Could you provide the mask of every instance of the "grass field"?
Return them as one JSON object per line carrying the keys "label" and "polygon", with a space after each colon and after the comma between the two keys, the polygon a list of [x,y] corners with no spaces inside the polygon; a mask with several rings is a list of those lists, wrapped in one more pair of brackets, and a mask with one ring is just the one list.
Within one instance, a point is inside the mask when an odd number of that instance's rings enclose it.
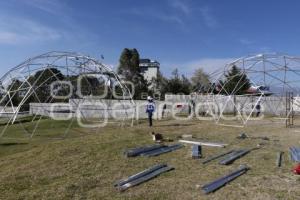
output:
{"label": "grass field", "polygon": [[[58,122],[44,119],[32,140],[24,139],[2,139],[0,145],[0,199],[102,199],[154,199],[171,200],[178,199],[182,200],[199,199],[265,199],[299,199],[300,193],[300,177],[292,174],[291,170],[294,164],[289,160],[288,147],[293,145],[300,146],[300,128],[284,128],[284,124],[255,122],[244,128],[236,128],[219,126],[209,121],[181,121],[169,120],[155,121],[154,127],[150,129],[145,121],[140,121],[139,125],[132,127],[121,127],[111,125],[98,130],[90,129],[84,129],[74,125],[65,139],[58,139],[58,133],[63,134],[67,123],[62,121]],[[197,160],[191,159],[191,146],[187,145],[182,149],[155,157],[147,158],[143,157],[125,158],[122,153],[124,149],[152,143],[150,131],[160,132],[166,138],[172,139],[176,142],[178,136],[185,134],[192,134],[201,140],[229,143],[227,148],[202,147],[204,157],[230,149],[255,147],[259,143],[263,144],[261,149],[252,152],[228,166],[221,166],[216,161],[203,165]],[[114,182],[152,166],[158,163],[166,163],[176,168],[152,180],[121,193],[115,190],[113,186]],[[206,196],[199,187],[237,168],[242,164],[247,164],[251,169],[245,174],[216,192]],[[250,139],[240,140],[236,138],[242,131],[252,136],[263,136],[270,137],[269,141],[258,139]],[[20,137],[19,126],[9,127],[5,136],[11,138]],[[282,168],[276,168],[276,153],[281,150],[285,152]],[[26,129],[32,129],[34,125],[31,121],[23,124]]]}

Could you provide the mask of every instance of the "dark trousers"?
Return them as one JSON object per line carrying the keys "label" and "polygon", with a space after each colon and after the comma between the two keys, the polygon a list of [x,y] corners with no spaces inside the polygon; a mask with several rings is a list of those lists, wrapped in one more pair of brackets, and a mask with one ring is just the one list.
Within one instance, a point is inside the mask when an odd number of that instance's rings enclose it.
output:
{"label": "dark trousers", "polygon": [[152,113],[149,112],[148,115],[149,126],[151,127],[152,125]]}
{"label": "dark trousers", "polygon": [[260,111],[257,111],[256,116],[257,117],[261,116],[260,115]]}

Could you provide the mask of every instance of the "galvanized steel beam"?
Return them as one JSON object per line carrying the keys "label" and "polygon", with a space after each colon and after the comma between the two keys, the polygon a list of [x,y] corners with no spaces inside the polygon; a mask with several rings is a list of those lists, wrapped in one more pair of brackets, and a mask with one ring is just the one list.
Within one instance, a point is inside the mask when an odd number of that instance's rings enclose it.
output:
{"label": "galvanized steel beam", "polygon": [[156,156],[166,153],[173,151],[174,151],[183,147],[183,145],[181,144],[174,144],[176,145],[165,146],[155,150],[146,152],[141,154],[141,156],[148,156],[146,157]]}
{"label": "galvanized steel beam", "polygon": [[300,162],[300,148],[294,147],[290,147],[290,152],[291,160],[295,162]]}
{"label": "galvanized steel beam", "polygon": [[233,152],[233,150],[229,150],[231,151],[228,151],[224,153],[219,154],[208,158],[203,161],[202,160],[202,164],[205,164],[209,162],[217,159],[224,156]]}
{"label": "galvanized steel beam", "polygon": [[222,165],[227,165],[232,163],[233,162],[237,159],[247,154],[252,150],[250,149],[248,150],[242,150],[234,151],[225,158],[218,163]]}
{"label": "galvanized steel beam", "polygon": [[119,191],[123,191],[128,189],[129,188],[140,184],[156,177],[163,173],[170,171],[174,169],[175,168],[171,167],[166,166],[166,167],[161,168],[150,173],[146,175],[127,183],[119,186],[117,186],[117,188]]}
{"label": "galvanized steel beam", "polygon": [[125,152],[124,153],[126,157],[133,157],[138,156],[143,153],[155,150],[166,146],[160,144],[156,144],[154,145],[141,147],[125,150]]}
{"label": "galvanized steel beam", "polygon": [[207,194],[213,192],[224,186],[228,183],[247,172],[250,168],[245,165],[243,165],[237,170],[231,173],[230,174],[220,178],[214,181],[203,186],[202,189],[206,195]]}
{"label": "galvanized steel beam", "polygon": [[278,152],[277,155],[277,159],[276,163],[277,167],[281,167],[282,161],[283,152]]}
{"label": "galvanized steel beam", "polygon": [[199,145],[193,145],[192,148],[192,158],[194,159],[198,159],[202,157],[202,147]]}
{"label": "galvanized steel beam", "polygon": [[179,140],[179,142],[184,143],[190,144],[194,144],[204,146],[218,147],[222,147],[222,148],[228,145],[229,144],[217,143],[207,142],[195,141],[183,140]]}
{"label": "galvanized steel beam", "polygon": [[124,179],[119,181],[114,185],[115,187],[123,185],[127,183],[135,180],[151,173],[159,169],[168,166],[165,164],[159,164],[157,165],[156,165],[150,168],[136,174],[128,177],[129,178]]}

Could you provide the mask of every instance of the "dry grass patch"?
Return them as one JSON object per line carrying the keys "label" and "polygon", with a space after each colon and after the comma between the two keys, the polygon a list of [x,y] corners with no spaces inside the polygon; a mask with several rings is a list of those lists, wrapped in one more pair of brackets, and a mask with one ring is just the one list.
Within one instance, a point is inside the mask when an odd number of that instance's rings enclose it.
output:
{"label": "dry grass patch", "polygon": [[[109,126],[97,131],[74,126],[69,136],[62,140],[52,140],[44,138],[42,134],[31,141],[23,141],[24,144],[19,144],[19,141],[2,141],[0,148],[0,199],[134,199],[239,199],[297,199],[300,195],[300,179],[291,173],[292,164],[288,158],[288,147],[292,145],[299,145],[300,135],[296,129],[286,129],[282,124],[266,125],[262,122],[258,125],[252,124],[244,128],[237,128],[218,126],[208,121],[184,121],[164,120],[159,122],[155,121],[155,126],[150,129],[145,121],[141,121],[136,127],[125,127]],[[199,160],[191,159],[191,146],[187,145],[182,149],[156,157],[146,158],[142,157],[126,158],[121,154],[124,149],[151,143],[150,131],[160,132],[166,138],[177,140],[177,137],[183,134],[192,134],[199,139],[226,143],[231,144],[226,148],[203,147],[203,156],[207,157],[214,154],[231,149],[255,147],[259,143],[264,143],[263,148],[252,152],[228,166],[220,166],[216,160],[203,166]],[[166,163],[175,167],[173,171],[166,173],[148,182],[132,188],[122,193],[117,192],[113,186],[114,182],[120,179],[136,173],[158,163]],[[248,173],[240,177],[225,187],[210,195],[205,195],[195,186],[205,184],[236,169],[241,164],[246,164],[252,168]],[[58,122],[57,126],[49,128],[45,120],[43,133],[48,136],[52,133],[62,132],[64,126]],[[252,136],[266,136],[271,140],[249,139],[241,140],[235,139],[242,131]],[[280,150],[285,151],[284,159],[282,168],[276,168],[276,153]],[[9,142],[18,144],[4,145]]]}

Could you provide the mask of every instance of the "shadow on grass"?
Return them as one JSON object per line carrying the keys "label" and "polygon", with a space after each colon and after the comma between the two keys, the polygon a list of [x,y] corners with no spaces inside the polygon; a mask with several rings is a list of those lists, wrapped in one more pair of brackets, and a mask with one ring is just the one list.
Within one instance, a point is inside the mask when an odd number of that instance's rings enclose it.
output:
{"label": "shadow on grass", "polygon": [[9,146],[22,145],[26,145],[29,143],[24,143],[12,142],[8,142],[6,143],[0,143],[0,146]]}
{"label": "shadow on grass", "polygon": [[175,123],[177,124],[169,124],[155,125],[158,127],[169,127],[176,126],[174,127],[179,126],[183,127],[186,126],[192,126],[196,124],[179,124]]}
{"label": "shadow on grass", "polygon": [[[28,122],[38,121],[40,117],[42,118],[40,119],[50,119],[46,117],[45,117],[37,116],[39,117],[29,116],[25,116],[27,117],[23,117],[16,120],[14,124],[21,123],[30,123]],[[2,126],[6,126],[9,121],[4,121],[0,122],[0,127]]]}

